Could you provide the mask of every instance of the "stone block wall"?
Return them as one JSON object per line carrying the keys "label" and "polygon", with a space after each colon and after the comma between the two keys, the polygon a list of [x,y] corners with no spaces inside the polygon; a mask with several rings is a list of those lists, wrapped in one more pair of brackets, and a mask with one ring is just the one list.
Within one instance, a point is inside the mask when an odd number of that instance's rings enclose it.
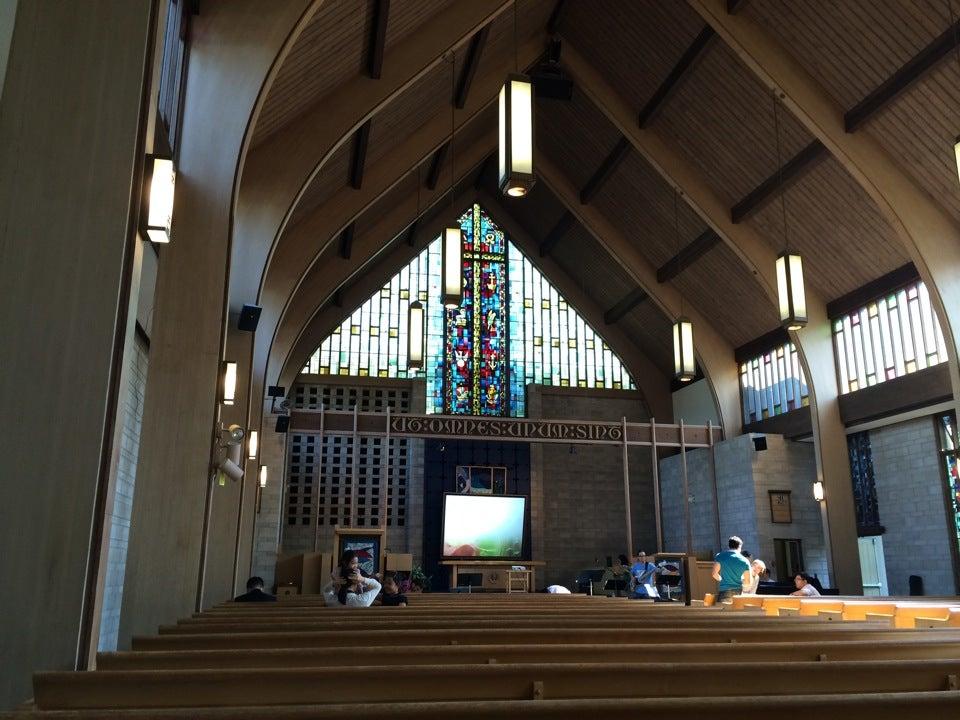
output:
{"label": "stone block wall", "polygon": [[869,431],[880,521],[887,531],[882,536],[889,593],[897,595],[909,595],[909,575],[918,575],[923,577],[925,595],[952,595],[956,593],[951,545],[955,541],[947,520],[945,485],[940,465],[938,433],[933,417],[924,417]]}
{"label": "stone block wall", "polygon": [[[531,447],[531,519],[533,556],[547,562],[543,575],[538,575],[538,585],[559,584],[571,587],[577,574],[585,569],[605,564],[606,557],[627,552],[622,446],[598,446],[534,443]],[[645,422],[649,417],[638,393],[627,391],[588,390],[580,388],[555,388],[530,385],[527,390],[528,417],[540,418],[618,421],[624,417],[633,422]],[[656,545],[653,505],[652,467],[649,448],[630,448],[628,457],[634,549],[653,551]]]}
{"label": "stone block wall", "polygon": [[[713,449],[717,485],[714,491],[710,465],[710,450],[700,449],[687,452],[687,466],[690,516],[693,538],[692,552],[702,559],[707,559],[724,547],[728,536],[739,535],[752,555],[764,559],[776,578],[774,539],[801,539],[807,572],[816,573],[826,586],[829,582],[819,509],[810,489],[816,477],[814,451],[812,444],[785,441],[781,436],[767,435],[767,451],[756,451],[752,435],[742,435],[717,443]],[[665,550],[683,552],[686,548],[686,521],[682,497],[681,458],[678,454],[662,459],[660,464]],[[792,522],[788,524],[771,522],[769,490],[787,490],[791,492]],[[719,514],[719,534],[716,526]]]}
{"label": "stone block wall", "polygon": [[[275,433],[276,415],[265,413],[262,433],[259,438],[260,464],[267,465],[268,479],[267,486],[261,490],[254,528],[253,556],[251,574],[263,577],[266,587],[272,587],[275,579],[275,568],[279,553],[280,525],[284,512],[283,507],[287,433]],[[269,398],[265,404],[269,408]]]}

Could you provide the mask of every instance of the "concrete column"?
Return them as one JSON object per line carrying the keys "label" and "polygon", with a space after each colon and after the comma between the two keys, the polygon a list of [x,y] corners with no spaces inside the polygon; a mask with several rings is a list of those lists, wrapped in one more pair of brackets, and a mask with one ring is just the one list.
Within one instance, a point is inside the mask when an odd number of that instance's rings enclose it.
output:
{"label": "concrete column", "polygon": [[0,710],[31,697],[30,673],[39,669],[68,669],[84,664],[83,616],[92,617],[94,571],[110,460],[135,233],[144,124],[143,95],[154,3],[149,1],[18,4],[0,105],[0,307],[0,393],[8,402],[0,423],[0,457],[4,458],[0,502],[5,512],[0,537],[9,596],[0,624],[4,650],[0,663]]}

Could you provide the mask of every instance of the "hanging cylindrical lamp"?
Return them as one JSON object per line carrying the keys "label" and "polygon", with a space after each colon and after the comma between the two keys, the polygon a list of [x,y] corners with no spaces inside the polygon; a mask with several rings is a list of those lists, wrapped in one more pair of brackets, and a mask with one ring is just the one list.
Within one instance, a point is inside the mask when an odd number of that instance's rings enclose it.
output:
{"label": "hanging cylindrical lamp", "polygon": [[408,358],[407,365],[408,369],[422,369],[424,365],[424,307],[419,301],[415,301],[409,305],[408,316]]}
{"label": "hanging cylindrical lamp", "polygon": [[463,285],[462,254],[462,234],[460,226],[451,226],[444,229],[442,253],[442,301],[445,308],[452,309],[457,308],[461,305]]}
{"label": "hanging cylindrical lamp", "polygon": [[802,261],[800,254],[789,251],[785,251],[778,256],[776,263],[776,270],[780,317],[782,326],[788,330],[798,330],[806,325],[808,320],[803,281]]}
{"label": "hanging cylindrical lamp", "polygon": [[696,370],[694,355],[693,330],[692,323],[688,318],[681,316],[675,322],[673,326],[674,361],[675,368],[674,378],[681,382],[690,382],[695,378]]}
{"label": "hanging cylindrical lamp", "polygon": [[534,119],[533,92],[531,79],[525,75],[510,73],[499,93],[499,188],[504,194],[515,197],[523,197],[534,185],[533,151],[534,145],[533,131]]}

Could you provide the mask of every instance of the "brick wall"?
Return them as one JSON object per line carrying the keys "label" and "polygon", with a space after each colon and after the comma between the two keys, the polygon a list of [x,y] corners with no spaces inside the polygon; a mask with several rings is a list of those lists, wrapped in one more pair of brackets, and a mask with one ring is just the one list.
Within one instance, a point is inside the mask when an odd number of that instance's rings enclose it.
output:
{"label": "brick wall", "polygon": [[144,393],[148,368],[148,352],[146,344],[136,335],[127,375],[129,380],[120,397],[119,412],[120,433],[114,495],[112,507],[108,506],[105,525],[109,529],[110,537],[101,611],[100,633],[98,651],[117,650],[120,615],[123,593],[123,588],[142,422]]}
{"label": "brick wall", "polygon": [[[275,569],[279,548],[279,533],[283,508],[284,482],[286,466],[286,450],[287,434],[274,432],[277,415],[265,413],[263,426],[259,438],[260,454],[259,463],[268,467],[268,485],[260,491],[259,504],[254,526],[253,556],[251,574],[264,578],[266,587],[272,587],[275,577]],[[269,408],[269,398],[265,404]]]}
{"label": "brick wall", "polygon": [[951,547],[952,537],[947,523],[945,489],[938,452],[939,444],[936,427],[931,416],[870,430],[870,436],[880,521],[886,529],[883,541],[888,589],[891,594],[906,596],[909,592],[908,578],[911,574],[923,577],[925,595],[952,595],[956,593]]}
{"label": "brick wall", "polygon": [[[580,570],[605,564],[605,558],[627,552],[624,497],[622,447],[617,445],[596,447],[555,444],[531,444],[531,525],[533,557],[547,562],[543,576],[538,575],[538,586],[556,583],[571,587]],[[527,386],[528,417],[617,421],[626,416],[628,421],[641,422],[649,418],[638,394],[629,392]],[[634,545],[633,551],[655,549],[652,472],[649,448],[630,448],[629,455],[631,504]]]}

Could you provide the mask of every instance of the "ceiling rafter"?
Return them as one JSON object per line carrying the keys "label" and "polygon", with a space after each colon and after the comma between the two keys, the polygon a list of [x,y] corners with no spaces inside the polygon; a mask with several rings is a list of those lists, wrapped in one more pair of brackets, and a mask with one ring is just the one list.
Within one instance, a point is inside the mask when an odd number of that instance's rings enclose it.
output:
{"label": "ceiling rafter", "polygon": [[348,224],[341,233],[339,238],[338,253],[339,257],[346,260],[350,260],[351,257],[354,234],[355,222]]}
{"label": "ceiling rafter", "polygon": [[360,126],[354,134],[353,151],[351,162],[350,177],[350,184],[353,189],[360,190],[362,185],[367,153],[368,144],[371,127],[372,119],[369,119]]}
{"label": "ceiling rafter", "polygon": [[603,317],[605,325],[611,325],[616,323],[649,297],[643,288],[638,286],[625,296],[613,306],[604,313]]}
{"label": "ceiling rafter", "polygon": [[855,131],[923,76],[928,71],[947,56],[957,46],[960,35],[960,20],[948,28],[929,44],[844,114],[844,123],[846,132],[851,133]]}
{"label": "ceiling rafter", "polygon": [[690,243],[685,246],[675,255],[657,269],[657,279],[660,284],[673,279],[690,267],[711,249],[722,242],[722,238],[712,229],[708,228]]}
{"label": "ceiling rafter", "polygon": [[630,141],[625,137],[621,137],[619,141],[604,159],[594,174],[584,185],[580,192],[580,203],[587,204],[597,194],[605,183],[629,153],[632,147]]}
{"label": "ceiling rafter", "polygon": [[385,48],[386,34],[389,16],[390,0],[375,0],[373,18],[367,56],[367,69],[370,79],[381,79]]}
{"label": "ceiling rafter", "polygon": [[427,189],[432,191],[435,190],[439,182],[441,170],[447,154],[450,148],[450,139],[434,151],[426,182]]}
{"label": "ceiling rafter", "polygon": [[574,225],[576,220],[574,216],[567,210],[539,244],[539,255],[542,257],[549,255],[552,250]]}
{"label": "ceiling rafter", "polygon": [[758,211],[782,192],[788,189],[794,184],[807,172],[815,167],[829,155],[825,146],[818,140],[814,140],[783,165],[782,170],[776,172],[762,182],[731,208],[731,220],[735,223],[741,222]]}
{"label": "ceiling rafter", "polygon": [[707,24],[695,38],[648,101],[639,114],[639,126],[643,128],[647,127],[665,105],[686,74],[690,72],[709,46],[717,33]]}
{"label": "ceiling rafter", "polygon": [[490,25],[488,24],[475,34],[470,41],[463,67],[457,83],[454,103],[457,109],[463,109],[466,104],[475,74],[479,65],[482,52],[490,31]]}

